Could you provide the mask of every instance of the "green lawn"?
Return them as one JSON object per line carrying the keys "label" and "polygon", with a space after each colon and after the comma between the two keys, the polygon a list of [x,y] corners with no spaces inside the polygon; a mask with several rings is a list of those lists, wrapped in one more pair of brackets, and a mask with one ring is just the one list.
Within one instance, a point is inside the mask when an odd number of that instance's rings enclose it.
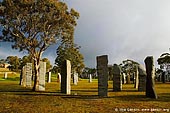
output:
{"label": "green lawn", "polygon": [[112,81],[109,81],[108,85],[109,89],[108,93],[108,97],[104,98],[97,97],[98,91],[98,87],[97,80],[93,80],[92,84],[87,82],[89,81],[85,79],[79,81],[77,86],[71,84],[72,92],[71,90],[71,95],[65,95],[60,93],[60,86],[55,75],[53,75],[53,79],[51,83],[46,83],[46,92],[32,92],[31,89],[22,87],[18,85],[19,83],[19,74],[9,74],[7,80],[3,80],[3,74],[0,74],[0,113],[113,113],[117,111],[125,113],[125,112],[136,111],[141,112],[152,111],[157,112],[170,111],[170,83],[163,84],[161,83],[156,83],[156,91],[158,95],[158,99],[150,99],[145,97],[145,93],[136,91],[133,87],[133,84],[127,84],[123,85],[123,91],[119,92],[112,92]]}

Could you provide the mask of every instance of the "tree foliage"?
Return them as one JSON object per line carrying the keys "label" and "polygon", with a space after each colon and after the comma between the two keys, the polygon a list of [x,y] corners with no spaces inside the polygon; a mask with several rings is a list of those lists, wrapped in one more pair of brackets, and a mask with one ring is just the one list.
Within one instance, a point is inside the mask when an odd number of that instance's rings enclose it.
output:
{"label": "tree foliage", "polygon": [[52,66],[48,58],[43,58],[42,61],[45,62],[46,62],[46,72],[49,72],[51,70]]}
{"label": "tree foliage", "polygon": [[126,73],[127,77],[127,83],[130,83],[130,78],[134,77],[133,76],[134,71],[135,73],[136,67],[136,66],[140,66],[138,65],[140,64],[134,61],[129,59],[122,61],[122,64],[120,64],[121,68],[124,73]]}
{"label": "tree foliage", "polygon": [[84,59],[83,55],[79,52],[79,47],[78,47],[71,42],[69,44],[69,42],[67,43],[63,43],[58,47],[57,52],[57,58],[55,59],[55,63],[60,67],[62,66],[62,62],[65,60],[70,60],[71,62],[72,69],[72,73],[76,72],[80,74],[81,74],[84,67],[85,67],[84,63]]}
{"label": "tree foliage", "polygon": [[170,54],[168,53],[165,53],[161,54],[161,55],[157,60],[158,64],[159,64],[161,69],[166,68],[168,68],[166,67],[170,65]]}
{"label": "tree foliage", "polygon": [[3,41],[7,41],[12,42],[12,48],[17,49],[21,51],[26,51],[31,56],[34,61],[35,80],[33,89],[34,91],[38,90],[39,85],[39,68],[41,57],[44,51],[51,45],[61,41],[71,40],[71,36],[74,31],[74,29],[76,25],[76,20],[78,19],[79,15],[74,9],[68,10],[68,8],[66,4],[57,0],[3,0],[0,4],[0,25],[2,29],[2,35],[0,36],[0,40]]}
{"label": "tree foliage", "polygon": [[10,64],[9,69],[13,71],[18,71],[20,64],[20,58],[19,58],[16,56],[9,56],[6,58],[6,62]]}
{"label": "tree foliage", "polygon": [[20,64],[21,69],[23,69],[21,68],[27,64],[25,63],[33,63],[33,61],[30,55],[28,56],[23,56]]}
{"label": "tree foliage", "polygon": [[128,59],[123,61],[122,60],[122,64],[120,64],[122,68],[123,71],[126,72],[133,72],[135,68],[135,66],[139,66],[139,63],[136,62],[132,60]]}
{"label": "tree foliage", "polygon": [[90,73],[94,79],[94,76],[96,79],[97,75],[96,77],[96,71],[98,71],[94,68],[85,67],[83,70],[82,75],[79,77],[87,79],[88,78],[89,78]]}

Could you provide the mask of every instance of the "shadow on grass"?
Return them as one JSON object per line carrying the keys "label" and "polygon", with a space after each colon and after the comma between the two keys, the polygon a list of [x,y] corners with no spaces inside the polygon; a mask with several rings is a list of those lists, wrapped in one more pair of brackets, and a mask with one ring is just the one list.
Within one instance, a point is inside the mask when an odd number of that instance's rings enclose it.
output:
{"label": "shadow on grass", "polygon": [[[133,90],[128,89],[124,89],[121,91],[118,92],[138,92],[140,91],[133,89],[135,90],[131,89]],[[108,89],[108,92],[114,92],[113,89]]]}
{"label": "shadow on grass", "polygon": [[166,94],[159,95],[158,99],[148,98],[144,95],[127,95],[117,96],[101,97],[97,95],[70,95],[64,96],[61,98],[69,99],[73,99],[71,98],[76,99],[81,99],[85,100],[83,99],[87,100],[85,99],[89,100],[102,99],[106,98],[105,99],[109,98],[113,98],[121,101],[125,101],[130,102],[128,101],[133,102],[147,102],[149,101],[154,102],[152,101],[159,102],[170,102],[170,94],[168,93]]}
{"label": "shadow on grass", "polygon": [[133,102],[140,101],[151,101],[166,102],[170,102],[170,93],[162,93],[164,94],[159,94],[157,99],[151,98],[146,97],[146,95],[127,95],[115,96],[115,98],[120,100],[120,101],[124,100],[122,101],[129,101]]}
{"label": "shadow on grass", "polygon": [[16,78],[8,78],[4,79],[6,78],[1,78],[0,81],[19,81],[21,79],[18,77],[14,77]]}
{"label": "shadow on grass", "polygon": [[135,102],[146,102],[150,101],[154,102],[152,101],[159,102],[170,102],[170,93],[165,93],[158,95],[158,99],[147,98],[145,95],[123,95],[119,96],[117,95],[105,97],[103,97],[96,95],[76,95],[76,93],[71,93],[73,94],[68,95],[58,92],[39,92],[27,91],[23,90],[25,91],[9,91],[12,92],[12,95],[28,96],[48,96],[52,97],[56,96],[60,97],[64,99],[76,99],[91,100],[106,99],[113,98],[120,101]]}
{"label": "shadow on grass", "polygon": [[[133,102],[142,101],[146,101],[150,98],[146,98],[146,96],[144,95],[123,95],[119,96],[115,96],[115,98],[121,101],[123,100],[124,101],[129,101]],[[154,98],[154,100],[155,100],[155,99]]]}
{"label": "shadow on grass", "polygon": [[29,92],[33,92],[32,89],[20,89],[10,90],[6,89],[8,90],[0,90],[0,94],[1,92],[4,93],[13,93],[11,92],[16,93],[14,92],[18,93]]}
{"label": "shadow on grass", "polygon": [[158,95],[158,100],[164,102],[170,102],[170,93],[162,93]]}
{"label": "shadow on grass", "polygon": [[71,95],[67,96],[63,96],[62,98],[67,99],[78,99],[89,100],[93,100],[105,98],[109,98],[107,97],[101,97],[97,95]]}
{"label": "shadow on grass", "polygon": [[[61,98],[68,99],[81,99],[90,100],[106,98],[113,98],[122,101],[129,101],[133,102],[142,101],[151,101],[166,102],[170,102],[170,93],[158,93],[158,99],[154,99],[148,98],[144,95],[146,94],[136,94],[137,90],[121,90],[123,91],[116,93],[118,92],[113,92],[113,90],[111,89],[108,90],[108,92],[111,92],[112,96],[105,97],[101,97],[97,95],[91,94],[87,94],[90,93],[95,93],[95,94],[99,91],[97,90],[71,90],[72,93],[69,95],[63,94],[59,91],[61,90],[51,91],[39,91],[35,92],[31,90],[33,89],[23,88],[19,87],[21,88],[15,89],[11,89],[13,88],[0,90],[0,93],[9,93],[13,95],[17,95],[30,96],[60,96]],[[124,94],[118,95],[116,95],[120,93],[125,93],[125,96]],[[135,93],[133,96],[133,91]],[[132,94],[130,94],[131,92]]]}
{"label": "shadow on grass", "polygon": [[98,90],[72,90],[70,91],[77,92],[98,92]]}
{"label": "shadow on grass", "polygon": [[158,99],[147,98],[145,95],[123,95],[119,96],[117,95],[105,97],[103,97],[96,95],[76,95],[73,93],[69,95],[64,94],[59,92],[49,92],[43,91],[39,92],[25,91],[13,91],[12,95],[27,96],[48,96],[52,97],[56,96],[60,97],[64,99],[75,99],[88,100],[86,101],[91,100],[106,99],[112,98],[113,100],[113,98],[120,101],[121,103],[121,101],[134,102],[144,102],[153,101],[151,102],[155,101],[156,103],[156,101],[161,102],[170,102],[170,95],[169,93],[165,93],[158,96]]}

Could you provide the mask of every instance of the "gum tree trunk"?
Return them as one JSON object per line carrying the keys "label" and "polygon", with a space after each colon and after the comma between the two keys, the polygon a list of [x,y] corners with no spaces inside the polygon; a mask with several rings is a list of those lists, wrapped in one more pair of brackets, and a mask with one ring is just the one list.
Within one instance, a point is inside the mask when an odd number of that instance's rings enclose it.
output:
{"label": "gum tree trunk", "polygon": [[39,81],[39,61],[35,60],[34,61],[34,70],[35,74],[34,79],[34,85],[32,90],[34,91],[38,91]]}
{"label": "gum tree trunk", "polygon": [[37,56],[34,60],[34,68],[35,74],[34,81],[34,85],[32,90],[35,91],[39,91],[39,77],[40,65],[40,61],[42,54],[42,52],[40,52],[38,56],[38,58]]}

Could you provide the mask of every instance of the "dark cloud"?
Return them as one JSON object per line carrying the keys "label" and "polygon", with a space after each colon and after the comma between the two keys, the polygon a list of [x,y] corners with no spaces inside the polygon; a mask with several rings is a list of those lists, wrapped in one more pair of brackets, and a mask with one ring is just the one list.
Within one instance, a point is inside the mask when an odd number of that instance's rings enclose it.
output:
{"label": "dark cloud", "polygon": [[[159,56],[162,52],[168,52],[169,48],[170,36],[170,14],[169,16],[170,8],[170,0],[64,0],[69,6],[69,8],[73,8],[77,10],[80,14],[80,19],[78,20],[78,24],[75,31],[75,42],[81,46],[81,52],[84,56],[85,60],[85,64],[90,67],[96,67],[96,56],[105,54],[109,55],[109,63],[111,64],[115,63],[119,63],[123,60],[128,59],[132,59],[142,63],[146,56],[150,55],[154,55],[155,61]],[[51,47],[46,53],[45,51],[44,57],[46,56],[50,58],[52,63],[56,57],[56,46]],[[2,56],[2,52],[4,52],[4,49],[0,48],[0,56]]]}

